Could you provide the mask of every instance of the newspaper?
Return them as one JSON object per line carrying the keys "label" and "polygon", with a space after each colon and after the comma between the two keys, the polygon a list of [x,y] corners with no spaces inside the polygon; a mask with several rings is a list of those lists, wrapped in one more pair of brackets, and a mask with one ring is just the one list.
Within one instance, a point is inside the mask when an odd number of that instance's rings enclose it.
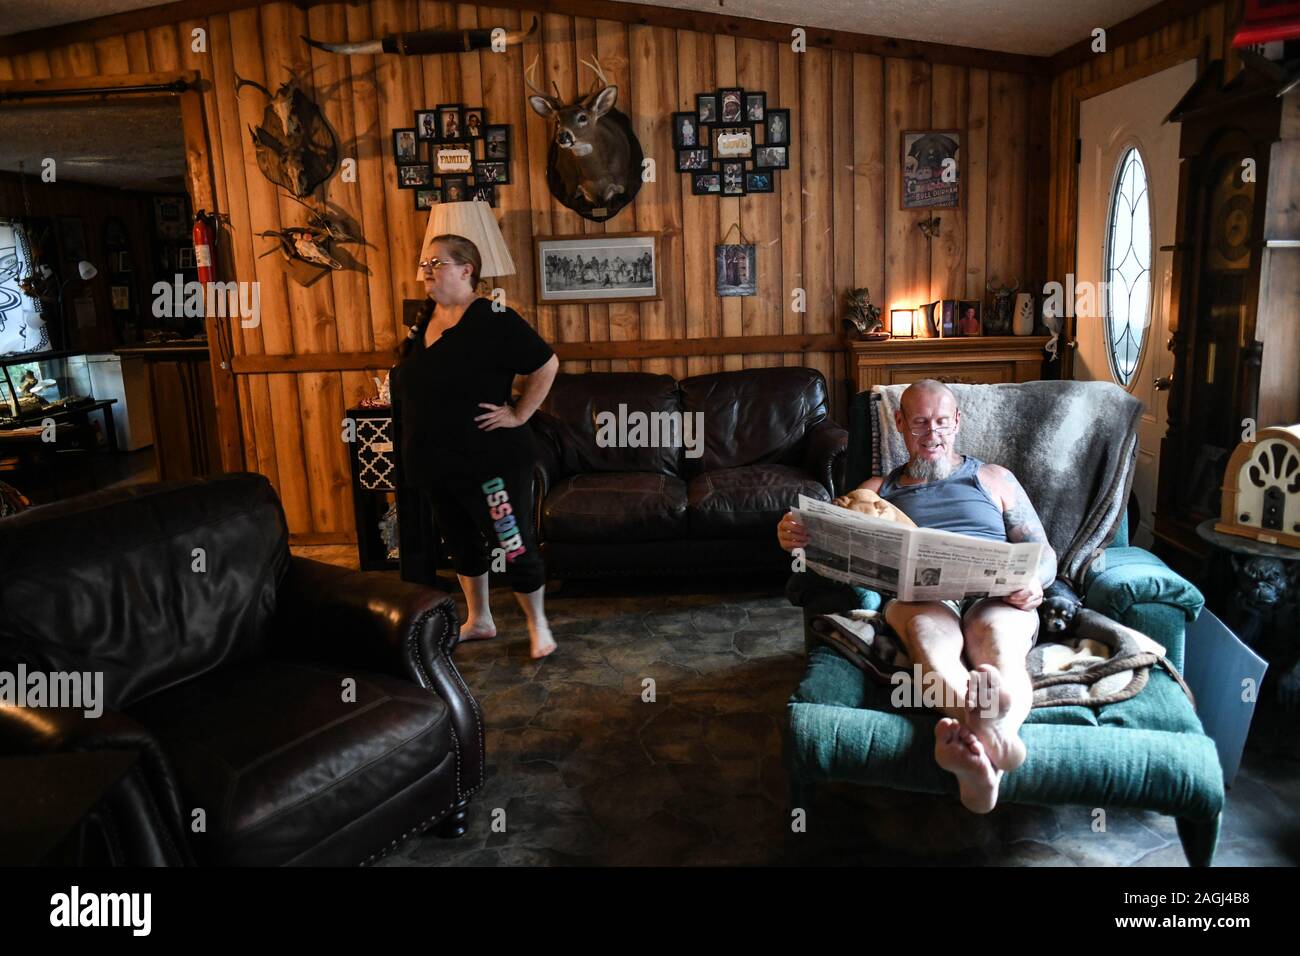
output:
{"label": "newspaper", "polygon": [[828,578],[891,593],[903,601],[959,600],[965,597],[1005,596],[1027,586],[1036,578],[1043,545],[1039,543],[1003,543],[945,531],[905,526],[800,495],[794,513],[807,531],[811,542],[803,549],[807,569]]}

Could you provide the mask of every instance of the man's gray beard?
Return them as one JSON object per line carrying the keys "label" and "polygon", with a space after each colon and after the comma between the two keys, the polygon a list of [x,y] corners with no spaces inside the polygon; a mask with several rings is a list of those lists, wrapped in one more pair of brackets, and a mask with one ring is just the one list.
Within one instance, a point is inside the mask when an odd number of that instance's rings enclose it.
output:
{"label": "man's gray beard", "polygon": [[945,479],[954,471],[950,454],[943,457],[939,459],[930,459],[914,458],[910,459],[905,469],[906,476],[917,480],[932,481]]}

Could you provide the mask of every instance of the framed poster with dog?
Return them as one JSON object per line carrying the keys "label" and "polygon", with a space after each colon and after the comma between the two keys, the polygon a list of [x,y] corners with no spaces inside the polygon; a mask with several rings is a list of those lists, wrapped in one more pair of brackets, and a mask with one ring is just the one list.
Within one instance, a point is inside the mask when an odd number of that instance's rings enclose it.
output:
{"label": "framed poster with dog", "polygon": [[903,131],[901,135],[902,144],[900,208],[904,210],[960,208],[961,132],[954,130],[928,130],[924,131]]}

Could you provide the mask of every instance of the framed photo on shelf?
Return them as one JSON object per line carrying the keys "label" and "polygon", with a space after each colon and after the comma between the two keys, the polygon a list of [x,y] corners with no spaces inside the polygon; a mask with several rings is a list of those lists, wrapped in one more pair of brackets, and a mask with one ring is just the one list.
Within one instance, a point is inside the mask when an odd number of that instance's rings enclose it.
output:
{"label": "framed photo on shelf", "polygon": [[400,166],[416,164],[420,162],[418,141],[416,135],[416,127],[410,128],[401,128],[393,130],[393,146],[395,162]]}
{"label": "framed photo on shelf", "polygon": [[982,302],[978,300],[959,300],[957,304],[956,332],[957,336],[978,336],[982,334]]}
{"label": "framed photo on shelf", "polygon": [[721,175],[713,172],[706,173],[697,173],[692,176],[692,193],[696,195],[721,195]]}
{"label": "framed photo on shelf", "polygon": [[495,160],[508,161],[510,157],[510,130],[508,125],[502,124],[492,124],[486,126],[484,132],[484,155],[486,160]]}
{"label": "framed photo on shelf", "polygon": [[961,132],[956,130],[913,130],[901,132],[901,146],[902,150],[900,208],[904,210],[958,208],[960,203]]}
{"label": "framed photo on shelf", "polygon": [[659,234],[650,232],[586,234],[534,237],[537,292],[537,303],[542,304],[577,304],[595,302],[625,302],[655,300],[661,298],[659,278]]}

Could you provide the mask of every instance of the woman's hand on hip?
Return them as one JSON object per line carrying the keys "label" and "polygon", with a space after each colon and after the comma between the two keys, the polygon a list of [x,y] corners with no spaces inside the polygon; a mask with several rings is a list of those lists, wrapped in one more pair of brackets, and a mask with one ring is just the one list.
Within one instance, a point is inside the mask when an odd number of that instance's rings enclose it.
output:
{"label": "woman's hand on hip", "polygon": [[489,411],[474,418],[481,430],[493,430],[499,428],[512,428],[521,426],[525,423],[525,419],[521,418],[515,408],[509,405],[495,405],[488,403],[480,403],[481,408],[489,409]]}

